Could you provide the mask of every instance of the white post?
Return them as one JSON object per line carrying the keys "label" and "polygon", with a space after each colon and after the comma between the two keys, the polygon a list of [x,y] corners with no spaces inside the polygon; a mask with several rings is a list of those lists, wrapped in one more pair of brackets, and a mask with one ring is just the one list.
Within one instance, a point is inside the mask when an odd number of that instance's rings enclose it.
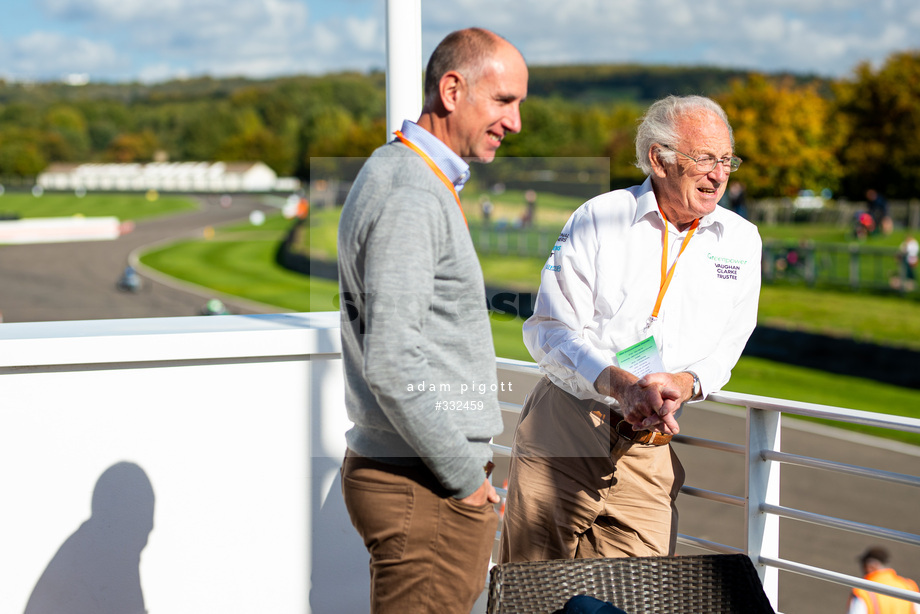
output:
{"label": "white post", "polygon": [[780,505],[780,463],[765,460],[761,452],[767,450],[780,450],[781,440],[781,413],[774,411],[769,411],[748,407],[747,429],[748,447],[746,490],[747,514],[746,518],[747,552],[755,565],[763,585],[764,590],[774,609],[778,612],[778,569],[761,563],[761,557],[777,559],[779,555],[779,517],[762,511],[762,504]]}
{"label": "white post", "polygon": [[421,12],[421,0],[387,0],[386,28],[387,32],[386,102],[387,106],[387,141],[391,138],[394,131],[399,129],[405,119],[414,121],[419,117],[422,106]]}

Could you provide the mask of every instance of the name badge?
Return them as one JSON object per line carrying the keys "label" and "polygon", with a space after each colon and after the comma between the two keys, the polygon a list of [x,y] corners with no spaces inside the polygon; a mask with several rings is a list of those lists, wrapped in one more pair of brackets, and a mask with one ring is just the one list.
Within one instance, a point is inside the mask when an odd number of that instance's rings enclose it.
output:
{"label": "name badge", "polygon": [[664,372],[663,363],[653,336],[649,337],[627,348],[616,353],[617,362],[619,367],[640,378],[653,373]]}

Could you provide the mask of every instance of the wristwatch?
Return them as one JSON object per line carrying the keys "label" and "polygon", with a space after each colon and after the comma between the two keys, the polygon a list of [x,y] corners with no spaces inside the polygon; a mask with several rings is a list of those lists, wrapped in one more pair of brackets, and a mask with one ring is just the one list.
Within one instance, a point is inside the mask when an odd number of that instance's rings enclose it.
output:
{"label": "wristwatch", "polygon": [[692,394],[690,400],[694,400],[701,397],[701,385],[700,381],[698,377],[695,373],[691,371],[686,371],[693,377]]}

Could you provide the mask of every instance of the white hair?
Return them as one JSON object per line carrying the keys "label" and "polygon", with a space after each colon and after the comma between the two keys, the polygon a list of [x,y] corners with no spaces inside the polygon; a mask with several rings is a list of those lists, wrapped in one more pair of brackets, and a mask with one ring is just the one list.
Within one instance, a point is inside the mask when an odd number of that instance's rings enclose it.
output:
{"label": "white hair", "polygon": [[[652,171],[649,152],[655,143],[676,147],[679,137],[677,125],[682,117],[704,111],[715,113],[725,124],[728,130],[732,147],[734,147],[734,139],[732,130],[725,112],[719,104],[707,97],[693,95],[689,96],[675,96],[671,95],[657,101],[651,105],[641,120],[636,137],[636,166],[649,175]],[[677,156],[674,152],[664,149],[659,152],[661,159],[667,162],[673,162]]]}

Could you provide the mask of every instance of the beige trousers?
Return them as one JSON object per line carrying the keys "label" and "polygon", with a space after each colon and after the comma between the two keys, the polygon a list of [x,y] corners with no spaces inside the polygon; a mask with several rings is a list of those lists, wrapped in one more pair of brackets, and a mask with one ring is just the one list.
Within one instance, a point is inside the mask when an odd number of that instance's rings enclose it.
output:
{"label": "beige trousers", "polygon": [[603,557],[652,556],[673,554],[676,541],[677,513],[675,499],[684,479],[683,467],[669,445],[656,446],[636,443],[611,433],[608,423],[591,414],[593,402],[581,400],[563,391],[544,377],[532,390],[523,408],[515,434],[500,552],[500,562]]}

